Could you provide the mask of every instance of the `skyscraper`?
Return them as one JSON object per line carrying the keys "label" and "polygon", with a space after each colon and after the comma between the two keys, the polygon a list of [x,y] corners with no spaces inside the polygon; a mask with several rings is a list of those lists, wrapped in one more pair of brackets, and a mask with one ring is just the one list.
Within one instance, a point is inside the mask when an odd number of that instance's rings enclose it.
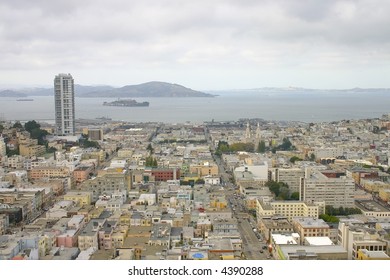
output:
{"label": "skyscraper", "polygon": [[56,133],[58,135],[64,136],[71,135],[75,135],[75,115],[74,82],[73,77],[69,74],[58,74],[54,80],[55,111]]}

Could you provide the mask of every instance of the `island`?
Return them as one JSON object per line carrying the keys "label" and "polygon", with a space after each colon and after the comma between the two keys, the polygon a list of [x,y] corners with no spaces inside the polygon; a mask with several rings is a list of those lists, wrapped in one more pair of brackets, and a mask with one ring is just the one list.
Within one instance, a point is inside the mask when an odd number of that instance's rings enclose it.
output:
{"label": "island", "polygon": [[103,106],[110,106],[127,107],[147,107],[149,106],[149,102],[137,102],[136,100],[130,99],[121,99],[123,100],[118,100],[110,102],[105,102],[104,101]]}

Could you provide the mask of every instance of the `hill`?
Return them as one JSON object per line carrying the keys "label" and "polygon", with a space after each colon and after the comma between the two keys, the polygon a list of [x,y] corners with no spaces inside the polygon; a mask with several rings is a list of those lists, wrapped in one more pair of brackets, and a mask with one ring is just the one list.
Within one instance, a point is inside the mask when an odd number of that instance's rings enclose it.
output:
{"label": "hill", "polygon": [[112,89],[106,91],[92,92],[81,94],[78,96],[87,97],[118,97],[122,98],[127,97],[214,97],[214,95],[205,93],[198,91],[193,90],[180,85],[162,82],[158,82],[154,81],[137,85],[129,85],[119,88]]}
{"label": "hill", "polygon": [[[137,85],[128,85],[120,88],[116,88],[109,86],[91,86],[75,85],[75,95],[78,97],[106,97],[121,98],[144,97],[214,97],[215,95],[193,90],[177,84],[173,84],[162,82],[150,82]],[[24,88],[26,89],[0,91],[0,97],[15,97],[38,96],[54,96],[54,88]]]}
{"label": "hill", "polygon": [[17,91],[11,90],[4,90],[0,91],[0,97],[27,97],[27,95],[23,93]]}

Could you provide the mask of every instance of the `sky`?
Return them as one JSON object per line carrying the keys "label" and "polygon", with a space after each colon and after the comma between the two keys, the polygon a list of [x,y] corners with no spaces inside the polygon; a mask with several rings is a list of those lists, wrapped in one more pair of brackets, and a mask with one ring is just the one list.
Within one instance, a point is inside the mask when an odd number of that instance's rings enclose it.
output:
{"label": "sky", "polygon": [[197,90],[246,89],[264,87],[300,87],[329,89],[390,87],[390,0],[248,0],[199,0],[195,1],[177,0],[82,0],[59,1],[55,0],[1,0],[0,5],[0,86],[51,86],[57,73],[71,73],[76,84],[122,86],[154,81],[176,83]]}

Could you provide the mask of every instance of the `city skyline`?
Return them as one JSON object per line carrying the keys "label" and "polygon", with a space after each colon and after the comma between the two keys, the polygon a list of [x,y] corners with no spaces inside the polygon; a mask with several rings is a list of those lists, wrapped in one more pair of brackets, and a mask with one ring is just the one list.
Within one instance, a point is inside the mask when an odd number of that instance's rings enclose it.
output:
{"label": "city skyline", "polygon": [[4,27],[0,37],[4,43],[0,48],[2,55],[0,62],[0,85],[5,86],[11,85],[26,86],[51,84],[48,78],[54,73],[69,72],[76,76],[80,84],[94,85],[103,83],[114,86],[123,86],[127,84],[138,84],[150,81],[161,81],[178,83],[199,90],[211,90],[267,87],[344,88],[362,87],[367,88],[390,87],[385,75],[389,72],[390,48],[390,34],[386,26],[390,24],[386,11],[390,10],[390,4],[385,0],[337,1],[320,2],[311,0],[303,1],[227,1],[199,2],[166,1],[157,4],[153,2],[134,3],[120,0],[107,3],[69,1],[65,4],[57,1],[32,5],[27,1],[5,1],[0,4],[0,26]]}

